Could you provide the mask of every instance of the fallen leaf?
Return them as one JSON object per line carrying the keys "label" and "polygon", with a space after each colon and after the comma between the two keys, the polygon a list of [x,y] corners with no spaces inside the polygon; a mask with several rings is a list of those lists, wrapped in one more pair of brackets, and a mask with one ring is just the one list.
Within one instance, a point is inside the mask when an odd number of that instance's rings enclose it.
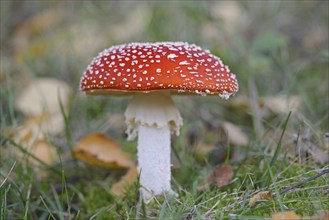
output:
{"label": "fallen leaf", "polygon": [[133,162],[127,154],[121,150],[120,146],[114,141],[109,138],[104,134],[100,133],[94,133],[86,136],[80,139],[77,143],[72,153],[75,158],[82,160],[93,165],[96,165],[106,167],[119,169],[120,168],[127,168],[133,166]]}
{"label": "fallen leaf", "polygon": [[35,141],[39,139],[44,138],[44,136],[40,129],[37,121],[33,118],[34,119],[26,120],[23,125],[18,128],[17,132],[14,133],[13,138],[15,141],[16,142],[24,147],[32,145]]}
{"label": "fallen leaf", "polygon": [[63,131],[64,127],[64,121],[63,117],[59,113],[50,115],[46,113],[40,115],[28,117],[25,121],[18,129],[13,135],[13,137],[15,141],[23,146],[29,146],[35,142],[36,141],[42,139],[44,139],[46,135],[50,134],[51,135],[56,135]]}
{"label": "fallen leaf", "polygon": [[271,200],[272,198],[272,194],[268,191],[262,191],[258,193],[250,198],[249,203],[249,207],[253,208],[254,207],[259,203],[263,201]]}
{"label": "fallen leaf", "polygon": [[[32,147],[29,151],[30,153],[40,160],[46,164],[51,165],[55,163],[58,159],[56,148],[47,141],[45,140],[38,140]],[[33,164],[38,178],[46,178],[49,174],[48,170],[44,169],[44,165],[43,167],[39,162],[34,159],[30,157],[29,156],[29,161]]]}
{"label": "fallen leaf", "polygon": [[208,179],[208,183],[210,184],[212,183],[216,183],[217,186],[220,187],[227,185],[229,183],[233,176],[233,170],[232,166],[228,165],[229,164],[225,164],[220,167],[214,170],[211,174]]}
{"label": "fallen leaf", "polygon": [[24,89],[21,94],[18,98],[15,103],[16,108],[20,111],[27,115],[39,115],[47,112],[51,114],[61,113],[60,103],[62,103],[64,110],[67,110],[69,97],[71,93],[70,87],[64,82],[56,79],[50,78],[36,78],[33,82]]}
{"label": "fallen leaf", "polygon": [[294,211],[285,211],[283,212],[279,212],[272,215],[272,220],[300,220],[302,219],[301,216],[297,215]]}
{"label": "fallen leaf", "polygon": [[247,135],[242,131],[242,129],[237,126],[233,124],[228,122],[224,122],[222,125],[223,129],[226,131],[228,138],[229,143],[234,145],[238,145],[245,146],[249,143],[249,139]]}
{"label": "fallen leaf", "polygon": [[265,97],[261,99],[261,102],[263,102],[264,106],[273,112],[277,114],[283,114],[289,112],[287,111],[292,111],[294,112],[299,110],[301,104],[301,100],[300,97],[296,96],[292,96],[288,97],[284,96],[277,96],[275,97]]}
{"label": "fallen leaf", "polygon": [[[56,161],[57,157],[57,154],[56,149],[53,145],[49,144],[46,140],[38,140],[29,148],[28,149],[29,152],[37,158],[47,164],[52,164]],[[39,165],[39,162],[31,158],[29,160],[36,165]]]}
{"label": "fallen leaf", "polygon": [[[298,96],[288,96],[290,97],[282,96],[271,96],[267,97],[263,97],[258,99],[257,101],[259,109],[262,111],[263,115],[267,116],[272,113],[279,114],[283,114],[288,112],[289,111],[298,111],[301,105],[301,98]],[[246,96],[242,95],[233,99],[232,102],[228,103],[231,106],[239,110],[247,113],[251,111],[250,103],[250,99]]]}
{"label": "fallen leaf", "polygon": [[123,196],[121,195],[125,192],[123,191],[136,180],[138,176],[138,170],[136,166],[134,166],[130,168],[129,169],[125,175],[121,177],[121,179],[116,183],[112,185],[111,189],[112,193],[118,196]]}
{"label": "fallen leaf", "polygon": [[233,176],[233,170],[232,166],[228,164],[224,164],[218,168],[214,169],[210,174],[207,180],[207,182],[199,186],[198,189],[199,191],[203,191],[210,187],[213,183],[216,184],[217,187],[220,187],[228,185],[231,180]]}
{"label": "fallen leaf", "polygon": [[45,139],[41,139],[35,141],[29,145],[21,145],[28,153],[23,152],[17,148],[13,148],[13,153],[15,153],[20,160],[25,162],[31,164],[37,176],[37,178],[43,178],[48,176],[48,172],[47,171],[41,163],[37,160],[35,158],[39,159],[39,160],[48,165],[51,165],[55,163],[58,159],[56,148],[52,145],[46,140]]}

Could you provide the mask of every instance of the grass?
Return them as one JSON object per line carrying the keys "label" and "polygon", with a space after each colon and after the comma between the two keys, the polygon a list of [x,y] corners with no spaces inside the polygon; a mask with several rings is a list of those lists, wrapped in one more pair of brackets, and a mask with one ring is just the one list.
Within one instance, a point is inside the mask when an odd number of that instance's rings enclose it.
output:
{"label": "grass", "polygon": [[[226,4],[218,6],[216,2],[144,2],[140,3],[128,2],[96,2],[45,4],[33,2],[29,6],[23,2],[16,2],[20,7],[9,1],[1,1],[1,58],[0,85],[1,89],[0,188],[0,219],[137,219],[197,219],[260,219],[269,218],[276,212],[291,210],[304,217],[311,216],[320,210],[329,210],[329,175],[325,174],[313,180],[306,181],[329,168],[311,153],[310,149],[315,146],[322,150],[324,154],[328,154],[328,139],[323,138],[329,132],[328,91],[329,74],[328,63],[328,1],[276,1],[270,2],[238,1],[231,5]],[[174,97],[185,121],[180,136],[172,138],[174,168],[172,186],[179,196],[174,199],[160,198],[147,205],[139,202],[138,181],[126,190],[121,199],[111,192],[111,187],[127,171],[106,169],[85,164],[72,158],[70,152],[79,138],[94,131],[104,132],[117,141],[132,158],[136,158],[136,141],[128,142],[124,133],[125,128],[116,117],[120,118],[128,102],[127,97],[84,97],[78,90],[79,78],[93,56],[110,45],[132,41],[192,41],[209,49],[229,65],[238,78],[240,87],[239,93],[227,102],[214,97]],[[15,102],[24,88],[33,78],[50,77],[63,80],[73,87],[67,112],[62,105],[61,114],[66,125],[60,134],[46,136],[47,141],[55,146],[60,160],[54,164],[47,165],[12,138],[27,118],[15,108]],[[200,192],[197,187],[204,182],[211,170],[224,163],[230,164],[234,170],[234,177],[228,185],[221,187],[212,186],[207,190]],[[297,96],[301,102],[299,108],[277,111],[261,102],[256,98]],[[230,122],[238,126],[248,138],[248,144],[244,146],[234,144],[221,128],[222,122]],[[275,195],[272,199],[260,202],[254,207],[249,207],[249,200],[261,191],[269,191]],[[198,144],[211,147],[210,153],[202,153],[196,150]],[[229,15],[217,15],[221,7],[229,11]],[[303,181],[307,182],[281,194],[287,188]],[[252,108],[249,103],[260,103]],[[31,156],[35,164],[26,159]],[[46,173],[45,177],[39,176],[42,172]],[[247,101],[239,101],[244,96]],[[18,158],[17,152],[24,156]],[[236,10],[244,13],[235,14]]]}

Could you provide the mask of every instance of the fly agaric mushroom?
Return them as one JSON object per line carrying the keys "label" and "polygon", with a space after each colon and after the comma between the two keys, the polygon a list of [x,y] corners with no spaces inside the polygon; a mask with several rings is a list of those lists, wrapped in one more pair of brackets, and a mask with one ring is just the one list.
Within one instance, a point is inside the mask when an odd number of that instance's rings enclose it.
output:
{"label": "fly agaric mushroom", "polygon": [[222,98],[227,99],[238,91],[238,84],[235,76],[223,62],[207,50],[203,50],[198,46],[181,42],[161,42],[157,43],[133,43],[114,46],[101,52],[91,63],[81,78],[80,89],[89,95],[134,95],[125,112],[128,139],[131,140],[138,136],[138,166],[140,174],[141,193],[144,200],[149,201],[155,196],[165,193],[173,195],[170,184],[171,176],[170,147],[170,132],[179,135],[179,130],[182,125],[182,117],[171,98],[171,94],[189,94],[194,93],[204,95],[218,95]]}

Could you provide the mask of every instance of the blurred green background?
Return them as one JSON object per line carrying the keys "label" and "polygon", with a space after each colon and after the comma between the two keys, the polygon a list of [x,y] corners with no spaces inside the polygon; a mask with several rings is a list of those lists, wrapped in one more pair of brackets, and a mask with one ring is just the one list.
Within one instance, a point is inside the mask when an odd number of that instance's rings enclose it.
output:
{"label": "blurred green background", "polygon": [[44,1],[1,1],[1,83],[3,89],[8,81],[15,89],[14,94],[22,87],[15,84],[25,83],[33,77],[52,76],[68,82],[73,88],[77,88],[80,76],[93,57],[100,51],[113,45],[131,42],[182,41],[197,44],[211,51],[222,59],[238,77],[240,84],[240,91],[238,95],[248,94],[248,80],[252,79],[261,95],[288,94],[300,95],[305,104],[307,116],[314,120],[325,117],[328,109],[328,1],[282,1],[273,1],[83,1],[62,1],[58,2]]}

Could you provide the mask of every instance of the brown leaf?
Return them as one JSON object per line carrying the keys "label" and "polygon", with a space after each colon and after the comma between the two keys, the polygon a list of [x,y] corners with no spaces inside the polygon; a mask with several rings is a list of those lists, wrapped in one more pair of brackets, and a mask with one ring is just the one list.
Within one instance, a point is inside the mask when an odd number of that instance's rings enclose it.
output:
{"label": "brown leaf", "polygon": [[61,113],[60,103],[62,103],[65,111],[67,109],[68,99],[71,93],[70,87],[64,82],[56,79],[50,78],[40,78],[35,80],[23,90],[21,94],[16,101],[15,106],[19,110],[25,114],[34,116],[42,114],[46,112],[50,114],[54,114]]}
{"label": "brown leaf", "polygon": [[122,151],[118,144],[114,141],[109,138],[104,134],[100,133],[94,133],[86,136],[80,139],[77,143],[72,153],[75,158],[79,159],[91,164],[105,167],[114,168],[126,168],[131,167],[134,163],[126,153]]}
{"label": "brown leaf", "polygon": [[219,187],[227,185],[231,180],[233,176],[233,169],[231,165],[225,164],[220,167],[214,170],[211,174],[208,179],[208,183],[210,184],[215,183]]}
{"label": "brown leaf", "polygon": [[285,211],[283,212],[279,212],[272,215],[272,220],[300,220],[302,219],[301,216],[297,215],[294,211]]}
{"label": "brown leaf", "polygon": [[113,193],[114,194],[118,196],[122,196],[123,193],[127,186],[128,187],[130,185],[137,179],[138,175],[138,170],[136,166],[134,166],[130,168],[129,169],[125,175],[121,177],[121,179],[116,183],[112,185],[111,190]]}
{"label": "brown leaf", "polygon": [[217,187],[220,187],[228,185],[231,180],[233,176],[233,170],[232,166],[228,164],[225,164],[220,167],[213,170],[210,174],[207,180],[207,182],[199,186],[198,189],[199,191],[203,191],[210,187],[212,183],[216,184]]}
{"label": "brown leaf", "polygon": [[254,207],[259,203],[266,200],[271,200],[272,198],[272,194],[268,191],[262,191],[258,193],[252,197],[249,201],[249,205],[252,209]]}

